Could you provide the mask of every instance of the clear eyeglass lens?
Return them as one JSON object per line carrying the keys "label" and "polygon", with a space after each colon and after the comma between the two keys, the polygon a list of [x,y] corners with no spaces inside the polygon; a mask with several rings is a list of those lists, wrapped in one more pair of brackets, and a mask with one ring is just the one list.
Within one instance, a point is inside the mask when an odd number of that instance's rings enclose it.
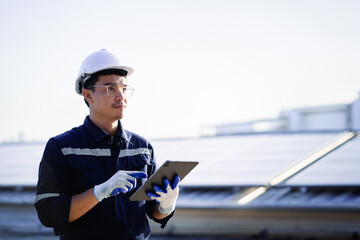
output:
{"label": "clear eyeglass lens", "polygon": [[131,97],[133,93],[134,90],[135,89],[130,86],[116,87],[109,86],[108,88],[107,86],[107,94],[111,96],[116,96],[120,92],[128,97]]}

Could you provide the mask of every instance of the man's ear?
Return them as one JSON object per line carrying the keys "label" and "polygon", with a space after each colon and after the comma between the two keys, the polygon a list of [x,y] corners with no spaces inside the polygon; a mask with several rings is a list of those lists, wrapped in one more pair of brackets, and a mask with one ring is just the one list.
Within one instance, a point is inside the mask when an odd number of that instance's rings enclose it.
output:
{"label": "man's ear", "polygon": [[91,90],[87,89],[83,89],[82,91],[82,95],[83,95],[85,100],[90,104],[91,103],[93,103],[92,94]]}

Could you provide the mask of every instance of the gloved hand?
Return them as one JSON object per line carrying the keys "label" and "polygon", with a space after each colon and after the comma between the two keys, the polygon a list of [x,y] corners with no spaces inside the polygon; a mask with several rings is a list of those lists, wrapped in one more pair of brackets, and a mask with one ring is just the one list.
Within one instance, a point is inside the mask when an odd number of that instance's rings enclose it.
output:
{"label": "gloved hand", "polygon": [[139,178],[146,178],[147,174],[143,172],[139,171],[126,171],[120,170],[114,174],[110,179],[103,183],[95,186],[94,189],[94,194],[98,201],[100,202],[105,198],[119,194],[120,192],[124,194],[125,193],[136,187],[136,179]]}
{"label": "gloved hand", "polygon": [[180,180],[179,176],[175,175],[173,179],[171,186],[167,178],[163,178],[163,188],[158,187],[160,186],[155,185],[154,184],[153,189],[155,193],[151,192],[146,192],[147,196],[154,200],[156,200],[159,205],[159,210],[161,213],[166,215],[171,213],[175,208],[176,201],[178,197],[179,192],[179,188],[178,184]]}

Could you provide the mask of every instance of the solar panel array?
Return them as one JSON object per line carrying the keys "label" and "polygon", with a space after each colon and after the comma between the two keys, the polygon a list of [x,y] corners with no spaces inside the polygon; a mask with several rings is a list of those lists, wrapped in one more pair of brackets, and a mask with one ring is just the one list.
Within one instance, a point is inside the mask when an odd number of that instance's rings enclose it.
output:
{"label": "solar panel array", "polygon": [[236,186],[240,185],[255,186],[266,185],[272,177],[284,170],[312,152],[316,150],[336,138],[340,134],[329,133],[317,134],[283,134],[251,135],[233,136],[176,140],[153,141],[154,148],[158,163],[162,163],[166,160],[200,161],[199,165],[184,180],[183,185],[200,186]]}
{"label": "solar panel array", "polygon": [[[341,134],[331,133],[310,133],[308,134],[265,134],[184,139],[156,140],[151,141],[154,147],[158,165],[162,164],[166,160],[200,161],[200,164],[181,182],[185,186],[215,187],[240,186],[262,186],[267,184],[271,178],[283,171],[309,154],[337,138]],[[322,159],[283,183],[284,185],[295,186],[301,185],[314,186],[322,185],[335,186],[345,185],[350,186],[360,186],[360,138],[357,137],[349,142],[327,155]],[[45,145],[46,144],[6,144],[0,145],[0,186],[36,186],[38,167]]]}

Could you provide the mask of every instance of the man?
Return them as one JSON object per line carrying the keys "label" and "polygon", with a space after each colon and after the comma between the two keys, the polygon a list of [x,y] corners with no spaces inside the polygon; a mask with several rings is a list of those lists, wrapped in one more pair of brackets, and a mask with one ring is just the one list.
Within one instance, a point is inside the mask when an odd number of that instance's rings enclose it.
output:
{"label": "man", "polygon": [[145,139],[134,133],[124,130],[120,122],[128,105],[128,98],[132,96],[133,88],[128,85],[127,76],[133,72],[132,68],[122,65],[114,55],[104,49],[95,52],[88,56],[82,63],[76,83],[76,92],[83,96],[90,112],[82,125],[50,139],[47,144],[39,168],[39,175],[35,205],[40,220],[45,226],[54,228],[55,234],[60,235],[60,239],[148,239],[150,231],[146,215],[164,228],[167,223],[174,213],[175,205],[179,190],[178,186],[179,178],[175,176],[171,185],[167,178],[162,187],[154,186],[154,192],[147,195],[157,201],[130,201],[129,197],[154,173],[156,166],[153,149],[150,143]]}

